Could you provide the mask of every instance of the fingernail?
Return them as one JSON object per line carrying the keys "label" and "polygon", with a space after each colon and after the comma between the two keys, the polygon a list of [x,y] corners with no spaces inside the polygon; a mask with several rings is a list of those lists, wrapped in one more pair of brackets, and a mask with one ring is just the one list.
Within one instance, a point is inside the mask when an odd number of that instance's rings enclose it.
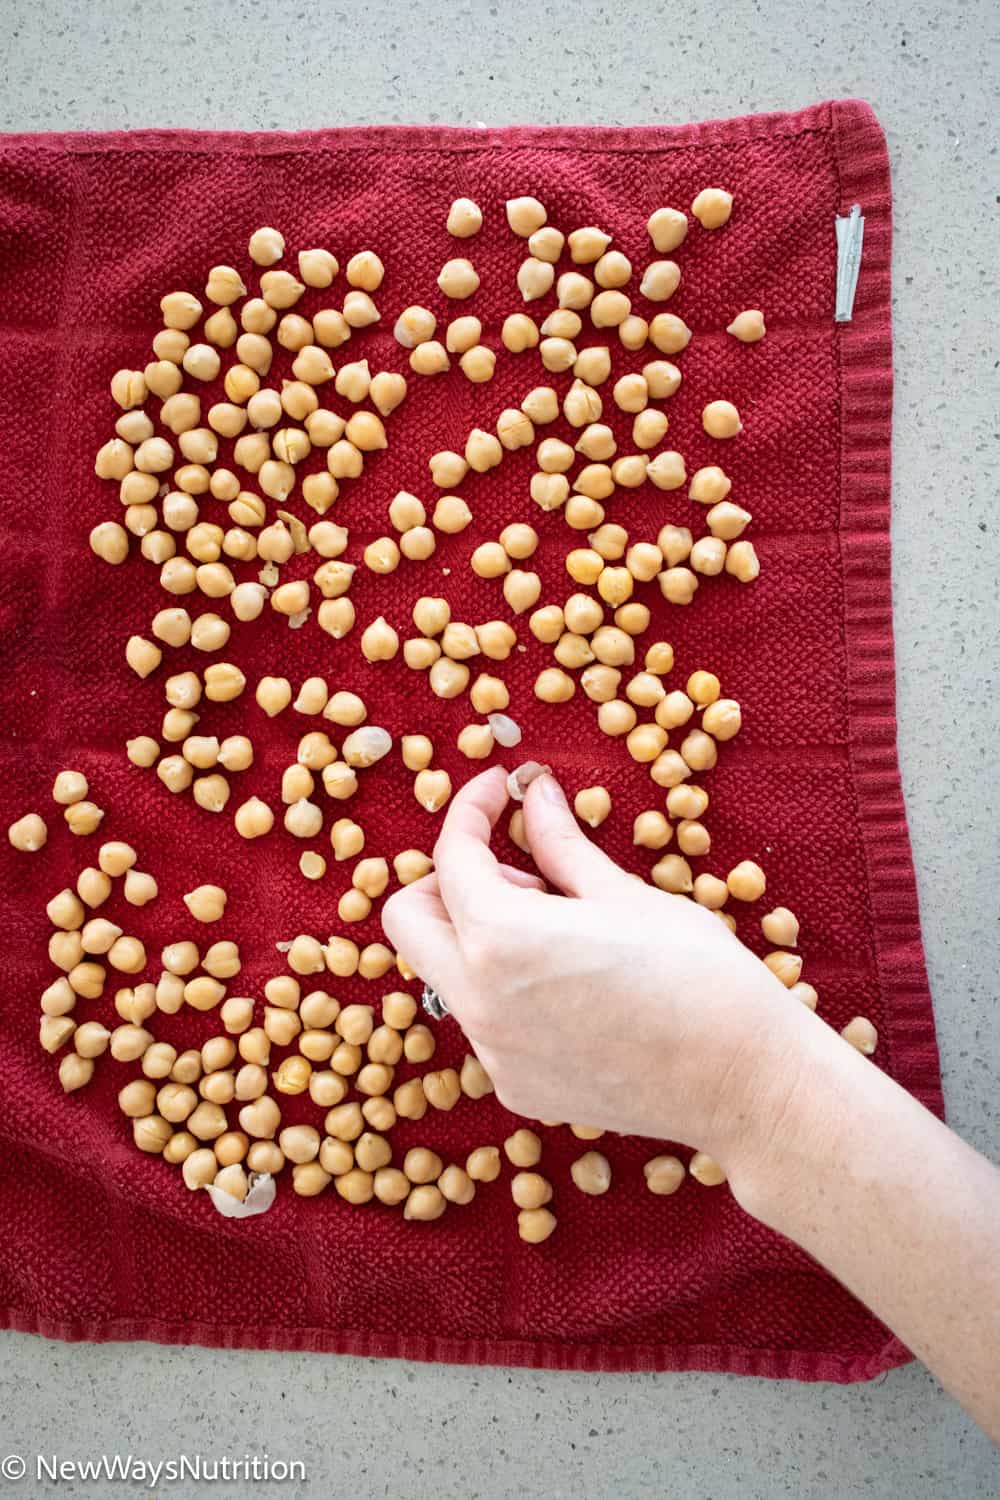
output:
{"label": "fingernail", "polygon": [[556,806],[565,807],[566,803],[565,796],[559,783],[551,773],[547,773],[537,778],[536,783],[539,789],[540,796],[550,804]]}

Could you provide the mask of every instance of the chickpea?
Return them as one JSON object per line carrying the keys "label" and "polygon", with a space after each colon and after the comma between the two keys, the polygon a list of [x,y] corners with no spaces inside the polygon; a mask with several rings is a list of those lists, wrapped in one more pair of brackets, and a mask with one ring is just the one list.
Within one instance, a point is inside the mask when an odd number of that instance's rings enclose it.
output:
{"label": "chickpea", "polygon": [[724,189],[716,187],[701,189],[691,204],[691,211],[703,228],[711,230],[717,229],[725,225],[731,216],[733,201],[733,195]]}
{"label": "chickpea", "polygon": [[752,543],[740,540],[732,543],[728,550],[724,570],[743,583],[753,582],[759,575],[760,563]]}
{"label": "chickpea", "polygon": [[657,850],[667,846],[673,836],[673,827],[663,814],[655,810],[648,810],[641,813],[635,818],[633,828],[633,845]]}
{"label": "chickpea", "polygon": [[720,1185],[726,1181],[726,1174],[723,1168],[704,1152],[696,1152],[689,1161],[688,1170],[692,1178],[705,1187],[712,1187]]}
{"label": "chickpea", "polygon": [[742,429],[742,423],[737,408],[730,402],[722,400],[711,402],[702,409],[702,424],[707,434],[718,439],[729,439],[737,435]]}
{"label": "chickpea", "polygon": [[259,798],[255,796],[247,800],[237,809],[234,821],[237,832],[244,838],[251,839],[267,834],[273,828],[274,816],[268,805]]}
{"label": "chickpea", "polygon": [[534,694],[540,701],[554,704],[568,701],[575,693],[575,681],[559,668],[549,668],[543,670],[536,678],[534,686]]}
{"label": "chickpea", "polygon": [[536,1244],[544,1242],[554,1232],[557,1222],[554,1215],[545,1207],[531,1209],[522,1209],[518,1215],[518,1236],[527,1243]]}
{"label": "chickpea", "polygon": [[447,1201],[438,1187],[434,1185],[422,1185],[411,1189],[404,1206],[403,1216],[405,1220],[434,1221],[443,1214],[447,1206]]}
{"label": "chickpea", "polygon": [[766,955],[763,961],[765,965],[786,988],[790,989],[799,982],[803,965],[802,956],[784,951],[777,950]]}
{"label": "chickpea", "polygon": [[604,664],[595,664],[586,668],[580,679],[580,684],[589,699],[599,704],[607,703],[614,699],[621,680],[621,672],[615,668]]}
{"label": "chickpea", "polygon": [[771,942],[782,947],[793,947],[797,943],[799,934],[799,924],[797,918],[788,908],[779,906],[761,918],[761,929],[765,937]]}
{"label": "chickpea", "polygon": [[644,271],[640,285],[640,293],[650,301],[664,302],[673,295],[680,283],[681,275],[679,266],[673,260],[658,260],[650,263]]}
{"label": "chickpea", "polygon": [[376,253],[370,250],[363,250],[350,258],[345,269],[345,275],[350,285],[361,289],[366,292],[376,291],[381,285],[384,275],[384,265]]}
{"label": "chickpea", "polygon": [[541,1158],[541,1141],[534,1132],[526,1128],[520,1128],[504,1141],[504,1150],[511,1163],[517,1168],[530,1168],[536,1166]]}
{"label": "chickpea", "polygon": [[598,724],[602,732],[612,737],[620,737],[628,734],[636,724],[636,713],[631,704],[617,699],[609,699],[600,703],[598,711]]}
{"label": "chickpea", "polygon": [[739,313],[727,327],[726,331],[740,342],[745,343],[755,343],[764,338],[766,331],[763,313],[756,309],[749,309]]}
{"label": "chickpea", "polygon": [[594,1150],[582,1155],[571,1164],[571,1176],[578,1189],[589,1196],[601,1196],[609,1190],[612,1176],[610,1164],[605,1156]]}
{"label": "chickpea", "polygon": [[687,894],[693,891],[693,880],[690,866],[683,856],[676,854],[669,854],[663,856],[652,869],[651,876],[653,883],[661,890],[675,894]]}
{"label": "chickpea", "polygon": [[574,798],[574,810],[578,818],[592,828],[600,826],[610,814],[612,803],[610,793],[601,785],[582,789]]}
{"label": "chickpea", "polygon": [[46,844],[48,834],[47,825],[38,813],[27,813],[11,824],[8,829],[9,842],[14,848],[22,852],[37,852]]}
{"label": "chickpea", "polygon": [[644,1164],[643,1171],[648,1190],[658,1196],[668,1196],[676,1192],[682,1184],[685,1174],[685,1169],[682,1163],[676,1156],[663,1155],[652,1158]]}
{"label": "chickpea", "polygon": [[506,622],[491,620],[475,627],[475,634],[482,654],[492,660],[503,661],[508,659],[517,642],[516,634]]}
{"label": "chickpea", "polygon": [[471,261],[464,258],[455,258],[447,261],[442,268],[437,278],[437,285],[447,298],[457,300],[467,300],[480,287],[480,279]]}
{"label": "chickpea", "polygon": [[394,659],[399,648],[399,638],[397,633],[388,623],[383,616],[379,616],[366,628],[361,637],[361,647],[362,653],[368,661],[373,663]]}
{"label": "chickpea", "polygon": [[676,566],[666,570],[658,576],[662,595],[668,602],[681,605],[690,605],[698,586],[698,576],[688,568]]}
{"label": "chickpea", "polygon": [[597,581],[598,592],[604,601],[615,608],[625,603],[632,594],[634,582],[631,572],[625,567],[613,567],[606,565]]}
{"label": "chickpea", "polygon": [[511,1182],[511,1195],[515,1204],[522,1209],[531,1210],[538,1209],[552,1200],[552,1188],[547,1179],[535,1172],[523,1171],[515,1174]]}
{"label": "chickpea", "polygon": [[418,772],[414,780],[413,789],[414,795],[419,804],[431,813],[437,813],[450,799],[452,788],[451,779],[446,771],[426,768]]}
{"label": "chickpea", "polygon": [[440,1157],[427,1147],[415,1147],[407,1152],[403,1164],[403,1170],[409,1182],[420,1185],[435,1181],[442,1174],[443,1164]]}
{"label": "chickpea", "polygon": [[640,763],[649,764],[656,760],[667,744],[667,733],[658,724],[640,724],[626,736],[626,746],[633,759]]}

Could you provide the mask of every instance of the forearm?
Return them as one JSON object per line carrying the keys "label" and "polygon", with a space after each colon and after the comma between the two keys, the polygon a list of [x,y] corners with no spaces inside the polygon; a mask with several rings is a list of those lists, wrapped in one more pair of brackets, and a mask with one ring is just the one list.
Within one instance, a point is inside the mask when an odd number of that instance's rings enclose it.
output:
{"label": "forearm", "polygon": [[746,1210],[806,1249],[890,1327],[995,1438],[1000,1438],[1000,1171],[975,1152],[889,1078],[809,1015],[797,1018],[780,1073],[754,1087],[759,1106],[739,1138],[717,1147],[727,1162],[733,1192]]}

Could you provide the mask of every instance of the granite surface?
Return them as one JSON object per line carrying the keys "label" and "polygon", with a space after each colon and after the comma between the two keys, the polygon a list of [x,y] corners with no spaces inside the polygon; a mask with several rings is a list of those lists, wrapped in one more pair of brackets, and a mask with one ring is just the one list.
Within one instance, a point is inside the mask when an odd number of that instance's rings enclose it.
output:
{"label": "granite surface", "polygon": [[[0,0],[0,130],[42,130],[172,126],[266,129],[377,122],[663,123],[799,106],[826,97],[857,95],[872,101],[889,136],[896,198],[896,371],[894,567],[901,756],[951,1123],[982,1150],[1000,1150],[997,899],[997,496],[1000,490],[997,402],[1000,184],[995,83],[1000,62],[1000,17],[988,1],[838,0],[821,7],[733,0],[720,15],[715,8],[541,0],[537,5],[345,3],[231,0],[149,7],[106,0]],[[605,1497],[628,1500],[654,1495],[752,1500],[783,1496],[978,1500],[1000,1492],[1000,1465],[989,1443],[925,1372],[913,1365],[865,1387],[795,1386],[711,1375],[605,1376],[434,1367],[308,1356],[131,1346],[73,1347],[10,1334],[0,1338],[0,1454],[27,1457],[28,1478],[0,1460],[0,1495],[324,1496]],[[136,1483],[34,1478],[35,1453],[73,1459],[118,1451],[146,1458],[259,1454],[306,1465],[306,1481]]]}

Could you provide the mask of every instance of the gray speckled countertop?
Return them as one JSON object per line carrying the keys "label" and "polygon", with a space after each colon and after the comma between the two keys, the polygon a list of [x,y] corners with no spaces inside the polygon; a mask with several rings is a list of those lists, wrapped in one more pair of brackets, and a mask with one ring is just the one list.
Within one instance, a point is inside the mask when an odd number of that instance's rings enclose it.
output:
{"label": "gray speckled countertop", "polygon": [[[787,0],[733,0],[724,8],[594,4],[589,0],[403,5],[384,0],[324,5],[307,0],[224,0],[137,7],[122,0],[3,0],[0,4],[0,130],[99,129],[150,126],[286,128],[369,122],[669,122],[799,106],[823,98],[858,94],[873,102],[889,135],[896,199],[896,372],[894,567],[901,755],[951,1123],[977,1146],[998,1153],[997,863],[997,497],[1000,492],[997,423],[998,127],[990,85],[1000,66],[1000,26],[989,0],[835,1],[819,8]],[[988,1442],[921,1368],[910,1366],[867,1386],[813,1387],[708,1375],[602,1376],[424,1366],[308,1356],[131,1346],[68,1346],[9,1334],[0,1339],[0,1454],[129,1452],[149,1457],[258,1451],[307,1464],[306,1483],[160,1486],[156,1495],[260,1497],[335,1496],[599,1497],[755,1500],[759,1497],[984,1497],[1000,1493],[1000,1466]],[[148,1495],[141,1485],[0,1481],[0,1495]]]}

